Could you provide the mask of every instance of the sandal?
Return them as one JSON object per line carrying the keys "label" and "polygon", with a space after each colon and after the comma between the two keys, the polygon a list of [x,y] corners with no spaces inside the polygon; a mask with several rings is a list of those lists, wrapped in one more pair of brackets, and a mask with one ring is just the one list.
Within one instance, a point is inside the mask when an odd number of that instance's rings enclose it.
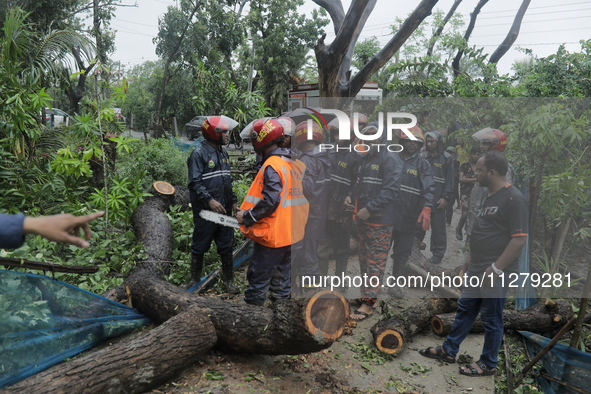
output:
{"label": "sandal", "polygon": [[[372,315],[371,313],[367,313],[362,311],[356,310],[356,311],[352,313],[349,317],[350,320],[357,321],[357,322],[362,321],[366,319]],[[352,315],[361,315],[364,317],[360,318],[353,318]]]}
{"label": "sandal", "polygon": [[[479,367],[483,371],[479,373],[477,369],[471,365],[467,365],[460,367],[460,374],[473,377],[486,376],[495,375],[496,371],[496,368],[492,368],[490,367],[480,360],[475,362]],[[470,372],[466,372],[463,368],[467,368]]]}
{"label": "sandal", "polygon": [[[351,305],[360,306],[364,304],[362,299],[361,298],[358,298],[354,299],[349,299],[348,301]],[[378,304],[377,300],[373,305],[372,308],[375,309],[377,308]]]}
{"label": "sandal", "polygon": [[430,351],[434,347],[430,347],[425,349],[419,350],[419,353],[423,356],[434,359],[439,360],[443,362],[450,363],[454,363],[457,361],[453,357],[444,352],[441,346],[437,346],[435,347],[436,353],[434,354]]}

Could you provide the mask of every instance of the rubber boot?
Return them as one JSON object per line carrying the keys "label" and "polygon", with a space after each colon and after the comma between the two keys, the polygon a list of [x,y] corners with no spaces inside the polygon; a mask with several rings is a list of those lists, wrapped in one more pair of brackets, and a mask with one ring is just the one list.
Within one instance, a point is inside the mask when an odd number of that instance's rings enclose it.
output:
{"label": "rubber boot", "polygon": [[222,267],[223,275],[223,281],[227,289],[228,293],[233,294],[239,294],[240,292],[239,288],[234,284],[233,277],[233,257],[232,253],[228,253],[221,256]]}
{"label": "rubber boot", "polygon": [[203,265],[204,255],[201,254],[191,253],[191,280],[183,288],[188,289],[192,287],[200,281]]}

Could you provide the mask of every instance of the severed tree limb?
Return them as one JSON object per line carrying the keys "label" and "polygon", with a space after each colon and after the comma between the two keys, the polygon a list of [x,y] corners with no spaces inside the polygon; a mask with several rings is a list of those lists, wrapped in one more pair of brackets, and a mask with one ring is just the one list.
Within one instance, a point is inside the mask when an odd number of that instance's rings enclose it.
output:
{"label": "severed tree limb", "polygon": [[457,306],[456,302],[450,299],[444,298],[430,298],[424,300],[387,319],[379,321],[370,329],[376,345],[379,350],[389,354],[395,354],[399,352],[412,336],[428,327],[431,316],[448,311],[455,310]]}
{"label": "severed tree limb", "polygon": [[432,38],[430,40],[429,46],[426,55],[428,57],[432,55],[435,44],[442,32],[444,27],[451,18],[462,1],[463,0],[455,0],[452,6],[446,15],[441,23],[433,34]]}
{"label": "severed tree limb", "polygon": [[126,394],[146,392],[162,384],[196,361],[201,356],[209,351],[216,343],[216,333],[212,323],[205,312],[198,308],[193,308],[173,318],[151,331],[93,352],[67,362],[63,362],[4,389],[3,393],[53,394],[64,393],[117,393]]}
{"label": "severed tree limb", "polygon": [[319,293],[308,299],[296,299],[275,303],[269,308],[220,300],[215,298],[199,296],[181,289],[176,286],[158,278],[136,275],[127,279],[135,307],[156,322],[162,322],[195,306],[208,309],[208,314],[216,329],[218,340],[216,346],[227,351],[242,353],[275,355],[282,354],[302,354],[314,352],[327,348],[342,335],[344,327],[349,315],[349,306],[347,300],[339,293],[327,291]]}
{"label": "severed tree limb", "polygon": [[523,0],[523,1],[515,17],[512,25],[507,35],[503,41],[491,56],[489,60],[489,64],[496,64],[507,52],[516,40],[519,34],[521,24],[524,16],[526,12],[531,0]]}
{"label": "severed tree limb", "polygon": [[[473,30],[475,26],[477,17],[480,12],[482,8],[489,0],[479,0],[479,1],[472,13],[471,12],[470,22],[466,31],[464,35],[464,45],[467,46],[470,37]],[[458,51],[458,52],[452,63],[452,67],[454,74],[454,80],[460,75],[460,61],[462,57],[464,52],[464,47]]]}
{"label": "severed tree limb", "polygon": [[[570,303],[564,300],[556,300],[556,309],[550,309],[542,303],[535,304],[524,310],[510,310],[506,309],[503,311],[504,329],[523,330],[540,333],[552,331],[560,327],[574,315]],[[432,329],[437,335],[446,336],[451,331],[456,313],[442,313],[431,317],[430,321]],[[480,333],[484,332],[484,325],[479,315],[472,325],[470,332],[475,333]]]}
{"label": "severed tree limb", "polygon": [[30,269],[54,272],[74,273],[78,274],[93,273],[98,272],[98,266],[76,266],[52,263],[27,260],[15,258],[0,257],[0,265],[12,267],[18,267]]}

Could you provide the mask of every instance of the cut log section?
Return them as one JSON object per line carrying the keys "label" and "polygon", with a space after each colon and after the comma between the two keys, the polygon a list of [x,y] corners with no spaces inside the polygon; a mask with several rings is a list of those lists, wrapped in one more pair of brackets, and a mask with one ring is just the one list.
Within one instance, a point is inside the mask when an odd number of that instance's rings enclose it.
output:
{"label": "cut log section", "polygon": [[158,181],[154,182],[152,187],[154,191],[160,194],[165,195],[173,195],[175,191],[175,188],[170,184],[166,182],[161,181]]}
{"label": "cut log section", "polygon": [[430,298],[422,301],[387,319],[378,322],[371,330],[376,346],[379,350],[389,354],[395,354],[399,352],[412,336],[428,327],[431,316],[441,313],[452,311],[457,308],[455,301],[445,298],[438,299]]}
{"label": "cut log section", "polygon": [[269,308],[219,300],[214,298],[198,296],[183,290],[161,279],[143,276],[134,276],[127,279],[135,307],[156,322],[162,322],[194,306],[206,308],[216,330],[218,339],[217,346],[222,349],[233,352],[271,355],[290,354],[302,354],[314,352],[330,347],[332,343],[342,335],[349,313],[349,305],[345,298],[337,292],[323,291],[309,299],[291,300],[275,303]]}
{"label": "cut log section", "polygon": [[4,389],[3,393],[51,394],[56,393],[143,393],[166,382],[211,349],[216,344],[216,334],[213,324],[206,314],[196,307],[173,318],[156,328],[131,340],[121,342],[70,361],[61,363]]}
{"label": "cut log section", "polygon": [[[573,316],[573,312],[571,304],[567,301],[563,300],[556,300],[550,303],[551,307],[541,302],[530,307],[524,310],[503,310],[504,329],[523,330],[539,333],[549,332],[561,327]],[[452,328],[455,317],[455,313],[436,314],[431,319],[431,326],[434,332],[439,335],[444,336],[448,335]],[[470,332],[475,333],[480,333],[484,332],[484,326],[479,315],[473,324]]]}

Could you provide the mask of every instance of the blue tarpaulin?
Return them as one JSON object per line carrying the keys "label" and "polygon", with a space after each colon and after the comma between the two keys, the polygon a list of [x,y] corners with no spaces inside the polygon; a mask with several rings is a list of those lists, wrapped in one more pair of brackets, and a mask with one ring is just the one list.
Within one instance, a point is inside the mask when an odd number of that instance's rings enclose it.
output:
{"label": "blue tarpaulin", "polygon": [[[591,383],[591,354],[586,353],[558,342],[541,360],[545,368],[552,377],[571,384],[576,387],[589,391],[589,386]],[[550,342],[551,339],[529,332],[519,332],[527,339],[526,344],[531,357],[533,357]],[[540,376],[539,381],[544,393],[551,394],[578,393],[576,391],[565,387],[555,382],[550,382]]]}
{"label": "blue tarpaulin", "polygon": [[145,316],[126,306],[60,281],[45,276],[4,270],[0,270],[0,389],[13,384],[96,345],[101,342],[124,334],[151,322]]}
{"label": "blue tarpaulin", "polygon": [[188,144],[180,140],[173,136],[170,136],[170,138],[175,147],[184,152],[191,151],[195,148],[201,145],[202,141],[203,141],[203,137],[198,138],[190,144]]}

